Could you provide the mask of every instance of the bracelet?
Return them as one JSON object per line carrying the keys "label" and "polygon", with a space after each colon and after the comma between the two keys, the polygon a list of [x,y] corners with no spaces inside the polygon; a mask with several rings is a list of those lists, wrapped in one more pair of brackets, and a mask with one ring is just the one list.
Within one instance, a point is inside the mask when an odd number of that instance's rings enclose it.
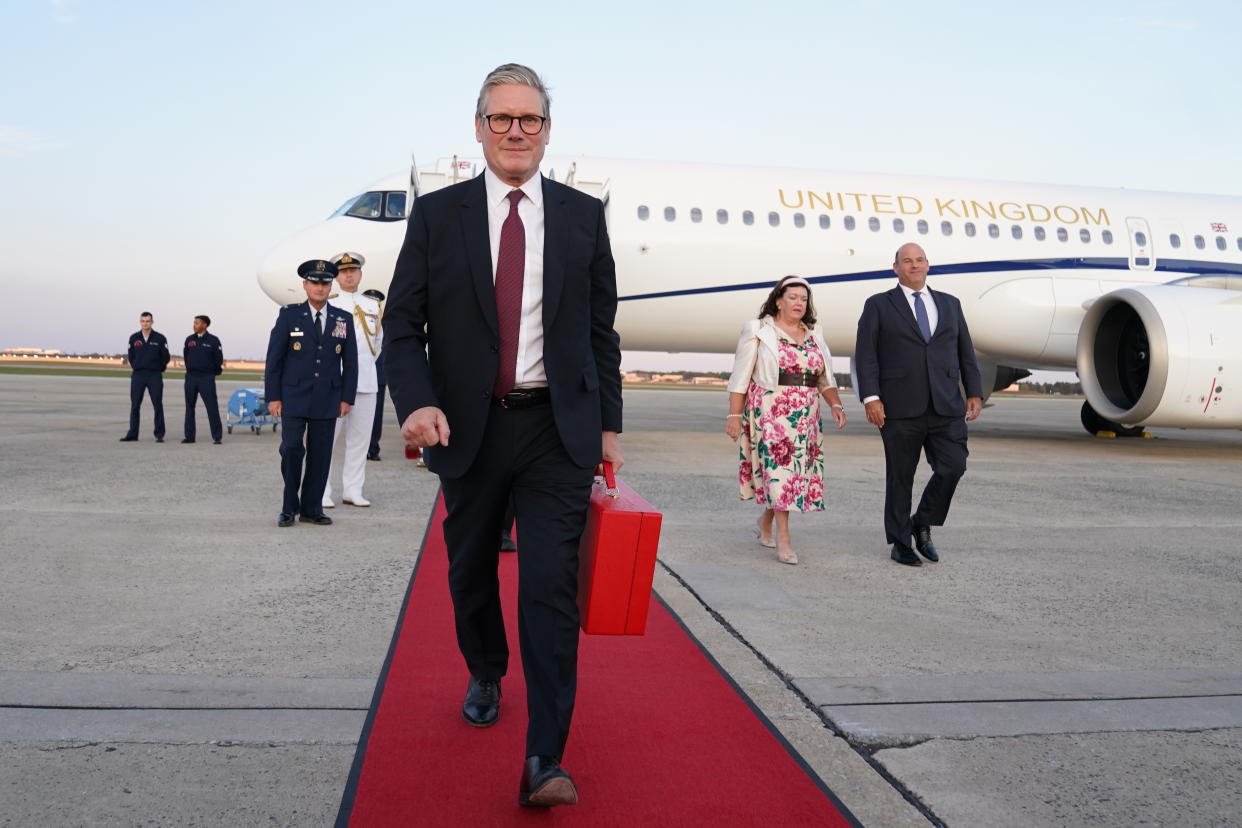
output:
{"label": "bracelet", "polygon": [[744,416],[741,414],[728,414],[727,416],[726,414],[726,419],[733,418],[741,418]]}
{"label": "bracelet", "polygon": [[839,409],[843,410],[843,405],[839,404],[831,404],[830,408],[835,409]]}

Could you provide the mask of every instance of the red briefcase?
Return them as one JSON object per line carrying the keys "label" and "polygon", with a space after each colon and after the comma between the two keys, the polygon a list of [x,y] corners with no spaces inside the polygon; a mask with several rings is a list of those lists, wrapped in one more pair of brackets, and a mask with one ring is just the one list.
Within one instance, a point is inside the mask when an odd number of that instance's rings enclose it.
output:
{"label": "red briefcase", "polygon": [[578,598],[582,628],[587,634],[642,635],[645,631],[653,580],[662,515],[629,487],[616,482],[611,463],[603,463],[603,480],[597,478],[592,493],[587,524],[580,543],[579,593]]}

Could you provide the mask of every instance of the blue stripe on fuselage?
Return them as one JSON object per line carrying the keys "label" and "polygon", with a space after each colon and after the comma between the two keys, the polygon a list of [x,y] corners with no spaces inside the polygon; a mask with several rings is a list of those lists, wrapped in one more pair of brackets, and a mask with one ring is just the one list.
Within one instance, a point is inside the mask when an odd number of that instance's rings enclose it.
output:
{"label": "blue stripe on fuselage", "polygon": [[[1022,260],[1003,260],[943,265],[933,265],[928,275],[939,275],[1040,270],[1111,270],[1131,272],[1128,258],[1112,257],[1087,257],[1083,258],[1053,258]],[[1154,269],[1158,272],[1201,275],[1227,275],[1242,276],[1242,264],[1176,259],[1160,259]],[[769,289],[773,283],[765,281],[640,294],[618,297],[618,301],[624,301],[764,289]],[[830,275],[804,277],[810,284],[825,284],[886,279],[895,279],[892,268],[882,270]],[[1132,271],[1142,273],[1152,271]]]}

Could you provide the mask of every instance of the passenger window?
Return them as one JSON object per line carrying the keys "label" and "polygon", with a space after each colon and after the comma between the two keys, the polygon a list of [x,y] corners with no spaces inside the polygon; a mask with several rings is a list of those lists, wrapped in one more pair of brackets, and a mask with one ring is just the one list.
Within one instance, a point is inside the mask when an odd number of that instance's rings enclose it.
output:
{"label": "passenger window", "polygon": [[894,218],[892,222],[892,228],[895,233],[904,233],[905,229],[904,220],[900,218]]}
{"label": "passenger window", "polygon": [[672,206],[664,208],[664,219],[669,222],[675,221],[676,217],[676,209]]}
{"label": "passenger window", "polygon": [[1106,229],[1101,231],[1101,239],[1105,244],[1110,245],[1113,243],[1113,233],[1109,230]]}
{"label": "passenger window", "polygon": [[648,220],[649,216],[649,210],[648,206],[644,205],[640,205],[637,210],[637,215],[640,220],[644,221]]}
{"label": "passenger window", "polygon": [[[821,214],[818,219],[820,228],[824,229],[828,229],[830,226],[830,217],[825,214]],[[1242,239],[1239,240],[1240,245],[1242,245]]]}
{"label": "passenger window", "polygon": [[1089,230],[1081,227],[1079,235],[1081,242],[1086,243],[1090,243],[1091,239],[1091,235]]}
{"label": "passenger window", "polygon": [[1195,247],[1200,250],[1204,249],[1206,245],[1204,237],[1201,235],[1195,235],[1194,238]]}
{"label": "passenger window", "polygon": [[1068,233],[1065,227],[1058,227],[1056,233],[1058,241],[1062,242],[1066,242],[1068,239]]}
{"label": "passenger window", "polygon": [[754,216],[753,211],[747,210],[743,212],[743,223],[748,226],[753,225],[754,221]]}
{"label": "passenger window", "polygon": [[795,213],[793,219],[795,227],[800,228],[805,227],[805,216],[801,213]]}
{"label": "passenger window", "polygon": [[391,219],[398,219],[405,218],[406,214],[406,205],[407,193],[399,191],[394,191],[386,193],[385,206],[385,217]]}
{"label": "passenger window", "polygon": [[852,216],[845,216],[843,220],[844,229],[851,231],[855,229],[855,218]]}
{"label": "passenger window", "polygon": [[349,216],[367,219],[378,219],[381,215],[381,192],[368,192],[359,197],[348,210],[345,214]]}
{"label": "passenger window", "polygon": [[973,222],[966,222],[964,226],[964,231],[966,236],[973,238],[976,234],[976,228]]}
{"label": "passenger window", "polygon": [[1013,239],[1017,240],[1023,238],[1023,231],[1021,226],[1017,225],[1012,225],[1011,230],[1011,234]]}
{"label": "passenger window", "polygon": [[1033,232],[1034,238],[1039,241],[1042,241],[1046,239],[1046,231],[1044,227],[1040,226],[1036,226]]}
{"label": "passenger window", "polygon": [[950,221],[943,221],[941,224],[941,229],[942,235],[947,236],[951,236],[953,233],[953,227]]}
{"label": "passenger window", "polygon": [[879,231],[880,227],[880,220],[876,217],[870,217],[868,220],[868,226],[870,230],[874,232]]}
{"label": "passenger window", "polygon": [[917,232],[924,235],[928,233],[929,228],[928,221],[920,219],[916,225]]}
{"label": "passenger window", "polygon": [[1146,234],[1141,231],[1135,232],[1134,238],[1136,245],[1140,247],[1145,247],[1147,244],[1147,239]]}
{"label": "passenger window", "polygon": [[691,221],[694,223],[700,223],[702,220],[702,213],[701,209],[696,207],[691,209],[690,214]]}
{"label": "passenger window", "polygon": [[1222,236],[1216,236],[1216,246],[1218,250],[1223,251],[1226,249],[1226,239]]}
{"label": "passenger window", "polygon": [[1179,234],[1174,233],[1169,235],[1169,243],[1171,248],[1175,249],[1179,249],[1181,245],[1181,240]]}
{"label": "passenger window", "polygon": [[987,228],[989,237],[995,239],[999,237],[999,226],[993,223],[990,223]]}
{"label": "passenger window", "polygon": [[716,219],[719,224],[727,224],[729,219],[728,211],[724,209],[718,209],[716,212]]}
{"label": "passenger window", "polygon": [[779,226],[780,222],[780,215],[776,212],[769,212],[768,217],[768,222],[771,227],[775,227]]}

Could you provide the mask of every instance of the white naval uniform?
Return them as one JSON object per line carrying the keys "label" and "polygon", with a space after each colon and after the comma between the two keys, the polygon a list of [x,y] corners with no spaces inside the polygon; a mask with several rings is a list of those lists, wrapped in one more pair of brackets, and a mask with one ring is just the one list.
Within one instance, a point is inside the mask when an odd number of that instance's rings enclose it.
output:
{"label": "white naval uniform", "polygon": [[[372,432],[378,386],[375,361],[382,348],[382,331],[379,325],[380,306],[376,301],[362,294],[341,291],[329,298],[328,303],[353,316],[358,355],[358,371],[356,400],[348,414],[336,420],[333,458],[324,495],[324,506],[331,500],[336,469],[341,468],[343,498],[356,502],[362,498],[366,466],[366,457]],[[339,463],[335,456],[335,449],[341,442],[342,429],[345,435],[343,443],[342,459]],[[374,337],[365,330],[356,309],[360,309]]]}

